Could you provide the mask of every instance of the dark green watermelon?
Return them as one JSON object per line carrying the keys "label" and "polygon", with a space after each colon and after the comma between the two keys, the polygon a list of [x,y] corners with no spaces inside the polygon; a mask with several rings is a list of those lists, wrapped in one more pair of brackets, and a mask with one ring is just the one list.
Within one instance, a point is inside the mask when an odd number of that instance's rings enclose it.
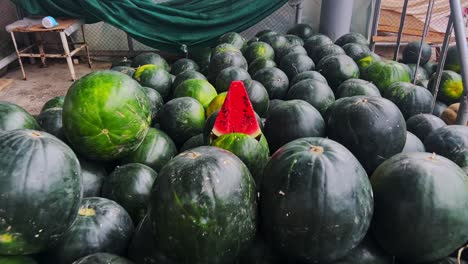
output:
{"label": "dark green watermelon", "polygon": [[287,94],[285,98],[287,100],[291,100],[298,99],[303,100],[307,102],[317,109],[321,114],[323,116],[329,106],[335,101],[335,97],[332,90],[326,83],[312,79],[307,79],[301,81],[290,87]]}
{"label": "dark green watermelon", "polygon": [[221,43],[213,48],[211,56],[214,56],[221,53],[228,51],[235,52],[241,54],[241,53],[240,49],[233,45],[228,43]]}
{"label": "dark green watermelon", "polygon": [[302,72],[309,71],[311,71],[315,69],[315,65],[313,61],[306,55],[308,54],[294,53],[290,53],[282,58],[279,66],[281,70],[285,72],[289,79],[293,78],[298,74]]}
{"label": "dark green watermelon", "polygon": [[275,61],[273,60],[263,58],[259,58],[257,59],[256,59],[249,64],[248,69],[249,74],[253,76],[258,70],[268,67],[277,67],[277,65]]}
{"label": "dark green watermelon", "polygon": [[58,107],[59,108],[63,108],[63,107],[65,96],[57,96],[47,101],[43,106],[41,110],[41,112],[42,112],[50,108],[54,108]]}
{"label": "dark green watermelon", "polygon": [[185,81],[191,79],[196,79],[207,80],[205,76],[199,72],[197,71],[191,70],[187,70],[177,75],[173,82],[172,87],[174,89],[180,84]]}
{"label": "dark green watermelon", "polygon": [[108,253],[95,253],[82,258],[72,263],[73,264],[132,264],[134,263],[127,259],[117,255]]}
{"label": "dark green watermelon", "polygon": [[411,132],[407,131],[406,143],[402,151],[402,153],[419,152],[425,152],[425,148],[423,142],[417,137],[413,134]]}
{"label": "dark green watermelon", "polygon": [[426,70],[422,66],[418,67],[418,70],[416,74],[415,73],[416,68],[416,64],[407,64],[407,67],[408,65],[410,71],[411,81],[415,80],[413,79],[420,80],[427,80],[429,79],[429,75]]}
{"label": "dark green watermelon", "polygon": [[150,101],[137,82],[124,74],[112,71],[96,71],[84,76],[72,84],[66,95],[63,111],[63,128],[68,140],[76,151],[85,157],[94,160],[113,160],[121,158],[137,148],[144,138],[151,122]]}
{"label": "dark green watermelon", "polygon": [[449,125],[437,129],[431,132],[424,140],[424,144],[428,152],[434,152],[449,159],[455,163],[462,168],[468,166],[468,127],[459,125]]}
{"label": "dark green watermelon", "polygon": [[286,34],[285,37],[288,41],[288,45],[291,46],[303,46],[304,44],[304,39],[296,35],[292,34]]}
{"label": "dark green watermelon", "polygon": [[[333,44],[333,42],[328,36],[321,34],[315,34],[307,39],[304,44],[304,48],[305,48],[309,56],[313,59],[313,55],[317,49],[321,46],[332,44]],[[319,62],[313,61],[317,63]]]}
{"label": "dark green watermelon", "polygon": [[432,74],[436,72],[438,64],[438,63],[433,61],[429,61],[424,65],[423,66],[423,67],[426,71],[427,72],[429,77],[433,75]]}
{"label": "dark green watermelon", "polygon": [[270,153],[272,154],[279,148],[285,144],[296,139],[304,137],[321,137],[325,136],[325,123],[319,111],[307,102],[302,100],[289,100],[281,103],[269,111],[269,115],[266,119],[265,124],[264,133],[267,139],[270,149]]}
{"label": "dark green watermelon", "polygon": [[259,38],[259,41],[268,43],[274,50],[276,54],[276,52],[277,50],[289,44],[289,42],[287,38],[283,35],[281,35],[277,33],[268,33],[266,34],[265,34]]}
{"label": "dark green watermelon", "polygon": [[259,42],[259,38],[255,36],[253,37],[247,41],[246,46],[245,44],[241,51],[242,52],[244,52],[247,47],[251,44],[257,42]]}
{"label": "dark green watermelon", "polygon": [[200,68],[196,62],[190,59],[186,58],[183,58],[176,61],[172,64],[170,73],[177,76],[179,74],[186,70],[191,70],[198,71],[201,69]]}
{"label": "dark green watermelon", "polygon": [[131,67],[132,64],[132,60],[127,59],[129,58],[124,57],[123,58],[112,62],[111,67],[112,68],[122,66]]}
{"label": "dark green watermelon", "polygon": [[345,55],[332,55],[328,56],[321,60],[317,66],[317,70],[326,78],[331,88],[335,90],[340,84],[349,79],[355,78],[359,78],[359,69],[357,65],[349,56]]}
{"label": "dark green watermelon", "polygon": [[198,134],[188,139],[181,147],[179,151],[180,152],[201,146],[205,145],[203,137],[203,133]]}
{"label": "dark green watermelon", "polygon": [[233,262],[255,236],[256,224],[256,198],[254,181],[247,168],[234,154],[220,148],[203,146],[183,152],[174,158],[161,170],[155,183],[155,187],[152,192],[149,208],[154,237],[162,253],[180,263],[204,264]]}
{"label": "dark green watermelon", "polygon": [[254,110],[260,117],[265,117],[268,110],[269,104],[269,98],[268,93],[266,89],[260,82],[253,80],[245,80],[244,83],[245,87]]}
{"label": "dark green watermelon", "polygon": [[445,62],[444,66],[444,70],[450,70],[459,73],[461,72],[461,67],[460,58],[456,44],[452,46],[450,46],[447,52],[446,62]]}
{"label": "dark green watermelon", "polygon": [[290,87],[303,80],[310,79],[312,79],[320,81],[325,83],[328,84],[328,83],[324,76],[318,72],[316,71],[306,71],[298,74],[290,81]]}
{"label": "dark green watermelon", "polygon": [[343,46],[349,43],[356,43],[364,45],[369,45],[369,43],[367,39],[361,34],[356,32],[350,32],[338,38],[335,42],[335,44],[339,46]]}
{"label": "dark green watermelon", "polygon": [[[448,70],[444,70],[441,74],[441,78],[437,95],[437,99],[449,105],[455,103],[459,102],[461,97],[463,93],[463,81],[461,75],[453,71]],[[430,91],[434,91],[435,79],[435,74],[433,74],[428,84],[428,88]]]}
{"label": "dark green watermelon", "polygon": [[167,71],[169,71],[169,65],[165,59],[158,54],[157,54],[153,52],[146,52],[138,55],[132,60],[132,67],[134,68],[138,68],[144,65],[150,64],[155,65]]}
{"label": "dark green watermelon", "polygon": [[69,147],[55,137],[45,132],[24,129],[0,132],[0,194],[0,239],[0,255],[21,255],[38,253],[48,247],[53,240],[64,233],[72,225],[77,213],[82,194],[80,174],[80,167],[77,157]]}
{"label": "dark green watermelon", "polygon": [[364,167],[369,174],[373,172],[377,166],[387,159],[396,154],[401,152],[406,142],[406,126],[404,118],[397,106],[387,99],[379,97],[361,96],[355,96],[338,99],[331,107],[327,115],[327,129],[329,138],[337,141],[345,146],[354,154]]}
{"label": "dark green watermelon", "polygon": [[399,154],[394,156],[380,165],[371,177],[372,186],[374,193],[375,210],[373,220],[373,235],[386,252],[407,263],[423,263],[437,260],[445,257],[467,241],[468,237],[468,177],[455,163],[441,156],[430,153],[413,152]]}
{"label": "dark green watermelon", "polygon": [[129,163],[121,166],[117,166],[109,176],[105,178],[102,189],[102,196],[115,201],[125,209],[131,217],[135,224],[140,222],[146,214],[149,197],[154,181],[156,180],[157,174],[153,169],[145,165],[137,163]]}
{"label": "dark green watermelon", "polygon": [[393,257],[384,252],[370,234],[368,234],[361,243],[343,258],[339,259],[331,264],[394,264]]}
{"label": "dark green watermelon", "polygon": [[336,97],[337,99],[341,98],[361,95],[366,96],[374,96],[381,97],[381,95],[377,87],[371,82],[360,79],[348,79],[339,85],[336,90]]}
{"label": "dark green watermelon", "polygon": [[197,47],[190,49],[189,50],[188,57],[196,62],[200,67],[200,71],[204,74],[206,74],[208,70],[208,66],[210,62],[212,54],[212,50],[210,47],[204,46],[197,46]]}
{"label": "dark green watermelon", "polygon": [[216,79],[216,85],[215,85],[217,93],[227,92],[232,82],[232,81],[239,80],[243,81],[247,80],[251,80],[251,77],[249,73],[245,69],[233,66],[234,67],[229,67],[221,71],[218,75]]}
{"label": "dark green watermelon", "polygon": [[277,68],[273,67],[267,67],[257,71],[251,78],[261,83],[266,89],[268,93],[270,99],[280,99],[284,98],[287,92],[289,85],[289,80],[287,75],[281,70]]}
{"label": "dark green watermelon", "polygon": [[40,113],[37,118],[38,123],[42,129],[42,130],[51,134],[62,140],[66,140],[65,135],[63,131],[62,115],[63,109],[61,108],[50,108]]}
{"label": "dark green watermelon", "polygon": [[241,49],[244,45],[246,41],[239,33],[233,32],[229,32],[227,33],[226,33],[221,36],[220,37],[217,42],[218,44],[227,43],[228,43],[234,46],[239,49]]}
{"label": "dark green watermelon", "polygon": [[220,53],[212,57],[209,66],[208,74],[208,78],[211,83],[215,83],[218,75],[221,71],[229,67],[234,66],[247,70],[248,64],[245,58],[240,53],[229,51],[225,51],[227,52]]}
{"label": "dark green watermelon", "polygon": [[287,45],[277,50],[277,52],[276,57],[279,62],[281,62],[282,58],[291,53],[297,53],[301,54],[308,55],[307,52],[303,46],[299,45]]}
{"label": "dark green watermelon", "polygon": [[112,201],[105,198],[95,197],[91,197],[82,199],[80,208],[77,210],[78,215],[70,229],[61,237],[57,241],[49,250],[46,257],[47,263],[68,264],[74,261],[91,254],[101,252],[105,252],[120,255],[124,255],[129,242],[134,230],[134,226],[130,217],[123,207]]}
{"label": "dark green watermelon", "polygon": [[26,256],[0,256],[0,263],[5,264],[38,264],[34,259]]}
{"label": "dark green watermelon", "polygon": [[146,94],[150,102],[151,116],[152,120],[152,124],[158,122],[157,117],[158,114],[164,104],[164,100],[160,94],[154,89],[147,87],[142,87],[143,90]]}
{"label": "dark green watermelon", "polygon": [[427,136],[433,131],[439,128],[446,126],[444,121],[438,117],[430,114],[419,114],[413,116],[406,121],[407,130],[417,136],[423,143]]}
{"label": "dark green watermelon", "polygon": [[411,79],[410,75],[404,65],[400,63],[392,61],[376,61],[368,66],[361,74],[361,78],[365,80],[373,82],[379,89],[382,94],[387,88],[389,86],[396,82],[406,82],[410,83]]}
{"label": "dark green watermelon", "polygon": [[165,104],[161,110],[160,121],[161,129],[168,134],[177,146],[181,146],[189,138],[202,132],[205,124],[205,109],[198,101],[190,97],[182,97],[173,99]]}
{"label": "dark green watermelon", "polygon": [[422,47],[420,41],[413,41],[415,42],[410,42],[403,50],[403,55],[402,59],[404,63],[409,64],[416,64],[417,62],[420,51],[422,49],[421,53],[420,64],[421,65],[425,65],[430,59],[432,55],[432,50],[430,46],[426,43],[422,43]]}
{"label": "dark green watermelon", "polygon": [[287,263],[328,263],[343,257],[359,244],[364,237],[369,227],[373,211],[373,202],[371,185],[365,170],[351,152],[338,143],[328,139],[313,137],[307,137],[292,141],[280,148],[271,158],[264,171],[260,195],[261,205],[261,222],[268,244],[288,259]]}
{"label": "dark green watermelon", "polygon": [[154,128],[149,128],[148,132],[145,138],[141,144],[136,150],[125,157],[122,161],[124,163],[140,163],[146,165],[150,167],[157,172],[174,156],[177,154],[177,150],[176,146],[171,138],[164,132],[158,129]]}
{"label": "dark green watermelon", "polygon": [[309,55],[313,60],[314,62],[318,64],[322,59],[330,55],[346,55],[345,51],[339,46],[338,46],[334,44],[327,44],[329,45],[325,45],[317,47],[313,53]]}
{"label": "dark green watermelon", "polygon": [[260,31],[259,31],[255,34],[256,35],[254,36],[259,38],[265,34],[277,34],[277,33],[270,29],[264,29]]}
{"label": "dark green watermelon", "polygon": [[35,118],[25,110],[19,106],[15,104],[8,102],[4,101],[0,101],[0,132],[18,129],[32,129],[39,130],[41,129]]}
{"label": "dark green watermelon", "polygon": [[268,43],[262,42],[255,42],[249,45],[248,45],[243,54],[248,62],[250,63],[256,59],[262,58],[267,59],[271,59],[272,61],[275,57],[275,53],[273,49]]}
{"label": "dark green watermelon", "polygon": [[431,109],[433,97],[431,93],[426,89],[422,87],[414,85],[410,83],[402,82],[397,82],[389,86],[384,92],[383,96],[391,101],[398,106],[406,120],[415,115],[423,113],[431,113]]}
{"label": "dark green watermelon", "polygon": [[148,87],[154,89],[166,100],[169,98],[172,84],[172,79],[170,75],[167,71],[162,68],[151,64],[147,64],[149,65],[144,65],[136,69],[135,74],[134,72],[133,78],[139,82],[141,86]]}
{"label": "dark green watermelon", "polygon": [[82,186],[83,190],[83,198],[90,197],[101,197],[101,191],[103,182],[107,175],[107,173],[103,165],[90,161],[81,158],[79,160],[81,167]]}
{"label": "dark green watermelon", "polygon": [[346,54],[356,61],[356,60],[360,59],[371,52],[368,46],[366,45],[361,44],[357,43],[350,43],[346,44],[342,47]]}
{"label": "dark green watermelon", "polygon": [[415,84],[419,86],[423,87],[427,89],[428,87],[429,80],[423,80],[419,79],[417,80],[416,80]]}
{"label": "dark green watermelon", "polygon": [[118,67],[113,67],[109,70],[117,71],[125,74],[131,77],[133,77],[134,74],[136,70],[135,69],[135,68],[124,66],[116,66]]}
{"label": "dark green watermelon", "polygon": [[307,24],[303,24],[299,23],[300,24],[296,24],[291,28],[287,31],[287,34],[292,34],[297,36],[305,40],[312,36],[314,33],[314,32],[311,26]]}

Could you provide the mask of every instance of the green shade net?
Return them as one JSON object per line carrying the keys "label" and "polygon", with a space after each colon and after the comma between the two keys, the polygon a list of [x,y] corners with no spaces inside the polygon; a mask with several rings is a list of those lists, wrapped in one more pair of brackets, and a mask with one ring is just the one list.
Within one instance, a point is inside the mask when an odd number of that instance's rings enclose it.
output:
{"label": "green shade net", "polygon": [[222,34],[233,31],[239,32],[254,25],[284,5],[288,0],[174,0],[163,3],[157,4],[149,0],[11,0],[31,14],[46,16],[84,18],[87,24],[103,21],[127,32],[130,36],[144,44],[154,48],[180,53],[191,47],[211,45]]}

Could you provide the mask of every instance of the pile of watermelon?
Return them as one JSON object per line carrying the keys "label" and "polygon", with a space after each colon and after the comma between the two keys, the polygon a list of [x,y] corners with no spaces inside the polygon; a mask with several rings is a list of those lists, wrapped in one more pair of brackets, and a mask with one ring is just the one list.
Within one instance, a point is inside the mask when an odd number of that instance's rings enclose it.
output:
{"label": "pile of watermelon", "polygon": [[[189,56],[170,63],[156,53],[143,53],[133,58],[114,62],[111,69],[90,73],[73,83],[65,96],[50,99],[36,118],[15,104],[0,101],[0,264],[7,264],[215,264],[282,264],[287,263],[376,264],[457,263],[451,256],[468,241],[468,126],[452,125],[458,108],[450,105],[460,100],[463,88],[456,49],[452,48],[438,90],[436,105],[433,113],[434,66],[430,47],[413,42],[405,48],[401,62],[384,60],[369,50],[367,41],[361,34],[349,33],[334,42],[327,36],[314,33],[309,25],[299,24],[284,34],[265,29],[248,41],[233,31],[220,37],[215,47],[189,51]],[[414,74],[420,49],[423,54],[418,71]]]}

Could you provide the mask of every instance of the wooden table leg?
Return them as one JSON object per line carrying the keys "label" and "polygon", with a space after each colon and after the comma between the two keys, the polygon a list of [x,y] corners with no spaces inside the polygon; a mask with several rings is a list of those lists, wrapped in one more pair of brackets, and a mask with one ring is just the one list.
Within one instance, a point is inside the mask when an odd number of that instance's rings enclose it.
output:
{"label": "wooden table leg", "polygon": [[20,64],[21,72],[22,70],[23,79],[25,80],[27,79],[26,76],[25,72],[20,55],[17,45],[16,40],[14,34],[14,32],[10,32],[11,34],[12,39],[17,56],[19,64]]}
{"label": "wooden table leg", "polygon": [[74,68],[71,56],[70,55],[70,51],[68,46],[68,42],[66,36],[64,32],[59,32],[60,34],[61,39],[67,62],[71,76],[71,77],[74,82],[76,79]]}
{"label": "wooden table leg", "polygon": [[84,25],[81,25],[81,29],[82,33],[83,41],[85,45],[85,49],[88,62],[89,69],[90,68],[92,68],[90,55],[89,52],[89,48],[86,42],[85,36]]}
{"label": "wooden table leg", "polygon": [[42,33],[36,32],[35,34],[37,41],[38,48],[41,56],[40,58],[42,63],[42,67],[46,67],[46,59],[44,50],[43,41],[41,34]]}

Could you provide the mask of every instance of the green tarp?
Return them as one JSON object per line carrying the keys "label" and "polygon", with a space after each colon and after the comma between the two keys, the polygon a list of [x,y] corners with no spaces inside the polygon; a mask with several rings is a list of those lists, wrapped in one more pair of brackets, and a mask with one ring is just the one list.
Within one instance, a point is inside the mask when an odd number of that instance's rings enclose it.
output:
{"label": "green tarp", "polygon": [[150,0],[11,0],[16,4],[23,8],[32,15],[50,15],[56,17],[73,17],[85,19],[86,23],[92,23],[103,21],[122,29],[135,39],[146,45],[158,49],[182,53],[186,47],[190,48],[195,46],[208,45],[212,44],[218,37],[224,33],[232,31],[240,32],[254,25],[285,4],[288,0],[173,0],[158,4]]}

